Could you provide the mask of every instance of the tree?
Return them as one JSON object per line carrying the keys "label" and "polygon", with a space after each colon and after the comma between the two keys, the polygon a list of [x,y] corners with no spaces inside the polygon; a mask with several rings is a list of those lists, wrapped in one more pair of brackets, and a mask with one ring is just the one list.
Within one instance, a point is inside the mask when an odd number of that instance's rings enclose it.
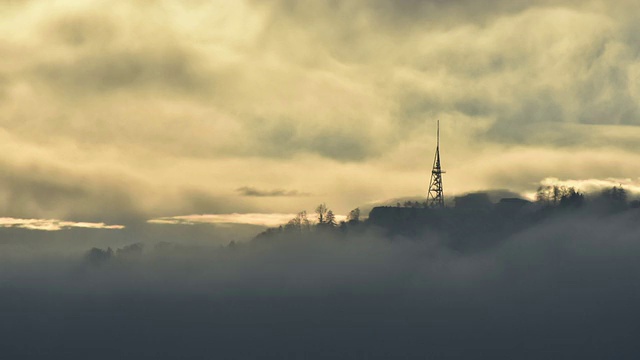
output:
{"label": "tree", "polygon": [[305,231],[309,231],[310,229],[310,221],[308,220],[307,213],[306,211],[303,211],[297,214],[300,219],[301,228]]}
{"label": "tree", "polygon": [[306,211],[300,212],[292,219],[285,225],[284,230],[287,231],[309,231],[310,223],[307,217]]}
{"label": "tree", "polygon": [[614,209],[623,209],[628,206],[627,201],[627,195],[626,191],[622,186],[618,187],[614,186],[612,188],[603,190],[602,193],[602,198],[609,202],[610,206]]}
{"label": "tree", "polygon": [[539,186],[536,192],[536,202],[547,205],[549,202],[549,194],[548,192],[549,186]]}
{"label": "tree", "polygon": [[627,199],[627,195],[626,191],[622,186],[618,187],[614,186],[612,190],[612,198],[616,201],[620,203],[626,203]]}
{"label": "tree", "polygon": [[326,214],[325,221],[326,224],[331,227],[335,227],[337,224],[335,216],[332,210],[328,210]]}
{"label": "tree", "polygon": [[347,218],[347,222],[351,223],[355,223],[359,222],[360,214],[360,209],[358,208],[354,208],[356,209],[351,210],[348,215]]}
{"label": "tree", "polygon": [[557,205],[562,197],[562,190],[559,186],[555,185],[554,185],[551,190],[551,196],[554,205]]}
{"label": "tree", "polygon": [[119,248],[115,251],[115,255],[118,257],[123,258],[136,258],[141,256],[143,252],[144,245],[141,243],[137,243],[122,247],[124,248]]}
{"label": "tree", "polygon": [[560,207],[581,207],[584,203],[584,195],[577,191],[573,187],[569,187],[563,194],[560,200]]}
{"label": "tree", "polygon": [[548,185],[544,186],[540,186],[537,190],[536,195],[536,201],[547,206],[567,205],[570,203],[574,205],[581,205],[584,197],[581,193],[577,192],[574,187],[568,187],[561,185]]}
{"label": "tree", "polygon": [[114,252],[110,247],[105,250],[98,248],[94,247],[88,251],[85,255],[85,261],[92,265],[99,265],[104,263],[108,261],[114,257]]}
{"label": "tree", "polygon": [[326,205],[327,204],[323,203],[319,205],[318,206],[315,210],[316,213],[318,217],[318,223],[321,224],[325,223],[325,218],[328,210]]}

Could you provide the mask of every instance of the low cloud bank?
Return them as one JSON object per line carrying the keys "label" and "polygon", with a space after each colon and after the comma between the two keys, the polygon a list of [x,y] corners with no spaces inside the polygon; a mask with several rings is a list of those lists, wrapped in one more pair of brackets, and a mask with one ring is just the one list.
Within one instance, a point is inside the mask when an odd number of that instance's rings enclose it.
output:
{"label": "low cloud bank", "polygon": [[554,186],[552,185],[561,186],[572,187],[583,192],[590,193],[596,193],[606,189],[609,189],[613,187],[623,187],[627,191],[633,195],[636,196],[640,195],[640,179],[622,178],[586,179],[560,179],[552,177],[544,178],[540,183],[543,186]]}
{"label": "low cloud bank", "polygon": [[274,213],[270,214],[252,213],[233,213],[231,214],[211,214],[189,215],[168,217],[164,217],[148,220],[148,223],[155,224],[176,224],[189,225],[206,223],[213,224],[241,224],[265,226],[271,227],[280,225],[285,223],[296,214],[282,214]]}
{"label": "low cloud bank", "polygon": [[103,229],[120,230],[126,227],[122,225],[110,225],[100,222],[99,223],[93,222],[76,222],[53,219],[26,219],[3,217],[0,220],[0,227],[5,228],[20,228],[32,230],[51,231],[58,231],[71,228]]}
{"label": "low cloud bank", "polygon": [[59,256],[46,259],[0,262],[0,305],[6,315],[0,327],[6,357],[39,358],[41,354],[79,356],[89,350],[97,358],[246,358],[365,359],[412,358],[462,359],[473,358],[501,359],[636,358],[640,351],[636,338],[640,296],[640,211],[633,209],[613,214],[579,212],[567,213],[545,220],[479,250],[462,253],[451,249],[441,235],[424,233],[417,237],[385,238],[369,227],[345,233],[320,230],[221,246],[211,246],[164,243],[91,251],[84,258]]}
{"label": "low cloud bank", "polygon": [[[281,225],[285,225],[289,220],[296,217],[296,214],[264,213],[234,213],[230,214],[211,214],[189,215],[168,217],[164,217],[148,220],[148,223],[155,224],[182,225],[205,224],[236,224],[253,225],[271,227],[277,227]],[[343,220],[347,217],[343,215],[336,215],[336,220]]]}

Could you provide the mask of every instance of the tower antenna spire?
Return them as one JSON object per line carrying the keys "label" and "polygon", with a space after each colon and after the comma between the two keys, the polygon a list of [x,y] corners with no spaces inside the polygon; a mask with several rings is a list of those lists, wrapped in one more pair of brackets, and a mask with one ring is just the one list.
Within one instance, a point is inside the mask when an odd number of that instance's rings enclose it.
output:
{"label": "tower antenna spire", "polygon": [[440,156],[439,147],[440,143],[440,139],[439,120],[437,122],[437,143],[431,177],[429,186],[429,190],[427,196],[427,206],[431,208],[444,208],[444,198],[443,191],[442,174],[445,173],[441,168]]}

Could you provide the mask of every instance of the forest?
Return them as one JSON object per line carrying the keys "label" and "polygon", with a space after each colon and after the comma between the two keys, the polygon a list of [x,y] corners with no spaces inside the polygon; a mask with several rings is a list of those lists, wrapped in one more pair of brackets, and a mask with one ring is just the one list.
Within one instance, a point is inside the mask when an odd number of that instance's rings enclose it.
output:
{"label": "forest", "polygon": [[284,238],[306,233],[316,233],[324,237],[346,239],[351,235],[373,232],[390,240],[405,238],[419,240],[436,239],[447,247],[460,251],[469,251],[478,250],[495,245],[504,241],[510,236],[544,222],[561,221],[573,216],[594,216],[601,221],[606,221],[606,217],[640,208],[640,200],[632,198],[622,186],[615,186],[596,193],[584,193],[572,187],[556,185],[539,186],[536,192],[534,201],[516,197],[503,198],[494,203],[487,192],[470,193],[454,197],[451,205],[441,208],[429,208],[426,201],[410,201],[398,202],[393,206],[382,206],[374,207],[366,218],[362,216],[359,208],[352,209],[344,220],[337,221],[333,212],[324,203],[317,206],[312,216],[303,210],[288,222],[276,228],[270,228],[257,235],[255,240]]}

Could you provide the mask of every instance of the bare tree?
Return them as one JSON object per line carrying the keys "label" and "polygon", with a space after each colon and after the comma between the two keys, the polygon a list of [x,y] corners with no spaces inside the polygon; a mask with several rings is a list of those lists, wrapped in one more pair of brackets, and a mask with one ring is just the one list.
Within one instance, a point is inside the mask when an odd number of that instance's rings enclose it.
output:
{"label": "bare tree", "polygon": [[327,207],[325,203],[319,204],[315,211],[318,217],[318,223],[320,224],[324,224],[326,220],[327,211],[328,211]]}
{"label": "bare tree", "polygon": [[310,229],[310,221],[308,220],[307,213],[306,211],[302,211],[297,215],[300,220],[300,222],[302,230],[307,231],[311,230]]}
{"label": "bare tree", "polygon": [[360,209],[358,208],[356,208],[352,210],[348,213],[347,220],[349,222],[359,222],[360,214]]}
{"label": "bare tree", "polygon": [[306,211],[301,211],[303,212],[300,212],[292,219],[285,225],[284,229],[287,230],[308,231],[310,227],[310,223],[307,217],[307,215]]}

